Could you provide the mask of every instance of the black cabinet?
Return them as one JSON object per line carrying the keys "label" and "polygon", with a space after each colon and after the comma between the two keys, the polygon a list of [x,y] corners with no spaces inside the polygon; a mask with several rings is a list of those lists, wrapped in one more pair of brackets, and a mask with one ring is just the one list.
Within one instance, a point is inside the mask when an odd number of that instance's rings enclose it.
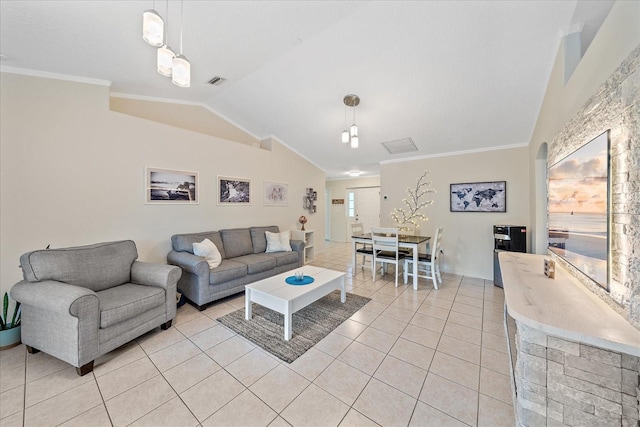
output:
{"label": "black cabinet", "polygon": [[494,239],[494,285],[502,288],[503,286],[500,268],[498,258],[498,253],[502,251],[519,252],[526,252],[526,226],[501,225],[493,225]]}

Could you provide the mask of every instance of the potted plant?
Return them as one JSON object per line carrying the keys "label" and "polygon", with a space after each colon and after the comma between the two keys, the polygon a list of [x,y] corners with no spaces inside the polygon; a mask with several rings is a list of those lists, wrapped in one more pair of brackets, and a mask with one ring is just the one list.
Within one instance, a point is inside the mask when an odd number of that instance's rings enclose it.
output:
{"label": "potted plant", "polygon": [[3,300],[2,314],[0,316],[0,350],[11,348],[20,344],[21,334],[21,313],[20,302],[16,302],[10,321],[8,317],[9,305],[9,297],[7,292],[5,292]]}

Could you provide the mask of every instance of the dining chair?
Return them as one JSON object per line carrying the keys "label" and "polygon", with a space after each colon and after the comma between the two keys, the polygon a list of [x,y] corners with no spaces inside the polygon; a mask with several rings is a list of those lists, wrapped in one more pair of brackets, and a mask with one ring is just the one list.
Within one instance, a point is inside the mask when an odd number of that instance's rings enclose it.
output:
{"label": "dining chair", "polygon": [[380,263],[383,275],[388,269],[388,265],[391,264],[395,265],[395,286],[398,287],[398,278],[402,261],[405,256],[399,249],[399,232],[397,228],[376,228],[372,227],[371,231],[373,250],[373,262],[372,271],[374,283],[376,278],[377,264]]}
{"label": "dining chair", "polygon": [[[442,283],[439,258],[441,254],[441,241],[443,230],[443,228],[437,228],[435,234],[430,243],[431,247],[431,254],[418,254],[417,270],[417,276],[420,277],[432,280],[434,288],[438,290],[438,282]],[[403,277],[405,285],[408,281],[408,276],[413,276],[413,258],[405,257],[404,260],[404,266]],[[413,287],[417,291],[417,285]]]}
{"label": "dining chair", "polygon": [[[372,265],[373,257],[373,249],[371,244],[358,243],[356,246],[356,261],[358,256],[362,255],[362,264],[356,264],[354,267],[355,270],[359,265],[364,272],[364,269],[367,261]],[[350,224],[351,228],[351,235],[353,236],[364,235],[364,224],[356,222]]]}
{"label": "dining chair", "polygon": [[[399,233],[400,235],[415,236],[417,231],[416,228],[416,224],[406,223],[398,226]],[[406,258],[407,257],[413,256],[413,249],[409,248],[399,248],[400,252],[404,254]]]}

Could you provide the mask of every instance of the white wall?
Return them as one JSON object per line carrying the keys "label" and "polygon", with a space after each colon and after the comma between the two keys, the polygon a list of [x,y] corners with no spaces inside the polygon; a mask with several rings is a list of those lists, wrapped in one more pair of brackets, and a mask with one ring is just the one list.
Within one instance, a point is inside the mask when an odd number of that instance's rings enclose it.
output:
{"label": "white wall", "polygon": [[[529,226],[528,147],[508,149],[431,158],[410,161],[387,163],[381,164],[381,195],[388,195],[388,200],[381,201],[381,224],[389,226],[395,225],[390,215],[393,209],[403,207],[402,199],[407,197],[406,188],[413,186],[425,170],[430,171],[428,178],[432,183],[431,187],[437,191],[428,198],[435,202],[422,211],[430,219],[420,226],[421,233],[432,235],[436,227],[444,227],[442,246],[445,253],[443,271],[486,279],[493,279],[493,249],[494,245],[492,225],[505,224]],[[487,181],[506,181],[507,199],[507,213],[492,213],[450,212],[449,190],[452,183],[486,182]]]}
{"label": "white wall", "polygon": [[341,205],[334,205],[330,207],[331,219],[331,229],[330,240],[336,242],[348,242],[348,226],[349,220],[347,217],[347,202],[346,197],[347,193],[347,189],[372,187],[376,187],[380,186],[380,176],[368,177],[326,181],[325,185],[330,194],[331,199],[345,199],[345,204]]}
{"label": "white wall", "polygon": [[[322,171],[275,141],[270,151],[110,111],[108,87],[65,81],[0,73],[0,136],[1,180],[0,227],[1,293],[23,277],[18,267],[20,254],[52,244],[52,248],[87,244],[120,239],[133,239],[136,243],[141,261],[165,262],[172,234],[257,225],[277,225],[282,229],[298,229],[297,219],[303,213],[302,198],[306,187],[323,188],[325,176]],[[144,203],[144,166],[175,169],[200,172],[200,205],[149,205]],[[243,177],[252,179],[252,206],[216,206],[216,175]],[[262,199],[262,187],[265,180],[289,184],[289,207],[264,207]],[[324,235],[324,198],[318,198],[318,214],[308,215],[307,227],[316,230],[319,236]],[[318,239],[316,250],[322,251],[323,239]]]}

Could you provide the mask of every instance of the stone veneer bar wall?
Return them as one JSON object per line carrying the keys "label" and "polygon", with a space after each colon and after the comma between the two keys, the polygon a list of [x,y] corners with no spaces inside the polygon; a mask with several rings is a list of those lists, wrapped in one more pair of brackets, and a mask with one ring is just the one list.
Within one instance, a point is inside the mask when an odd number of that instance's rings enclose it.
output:
{"label": "stone veneer bar wall", "polygon": [[579,280],[637,328],[640,329],[640,46],[632,51],[628,58],[624,61],[578,113],[564,126],[548,147],[547,165],[552,165],[584,144],[609,129],[611,144],[612,214],[611,252],[610,261],[611,275],[610,292],[605,291],[582,273],[566,262],[550,252],[550,256],[558,261]]}
{"label": "stone veneer bar wall", "polygon": [[611,426],[640,427],[639,381],[640,375],[640,358],[630,355],[607,350],[545,334],[540,330],[531,328],[518,322],[516,337],[517,358],[515,374],[518,399],[515,405],[519,426],[563,426],[602,427]]}

